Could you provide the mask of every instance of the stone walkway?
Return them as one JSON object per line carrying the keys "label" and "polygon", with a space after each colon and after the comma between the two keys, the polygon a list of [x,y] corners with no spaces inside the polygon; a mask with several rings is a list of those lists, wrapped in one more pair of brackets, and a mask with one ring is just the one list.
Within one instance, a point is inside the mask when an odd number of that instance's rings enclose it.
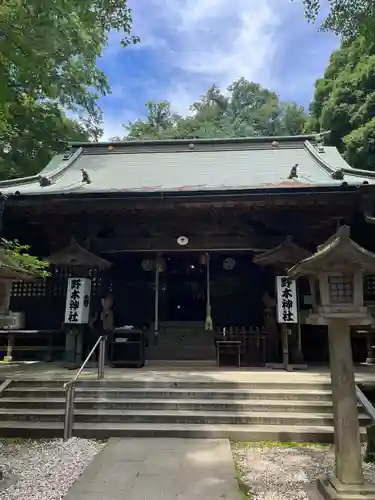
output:
{"label": "stone walkway", "polygon": [[[289,372],[282,370],[273,370],[255,367],[235,368],[216,368],[200,366],[193,362],[185,364],[179,362],[161,363],[152,363],[139,370],[132,368],[105,368],[105,380],[151,382],[156,380],[162,382],[171,382],[183,380],[193,382],[220,382],[243,383],[247,382],[256,383],[268,382],[299,383],[324,383],[330,381],[330,373],[327,366],[311,366],[308,370]],[[42,363],[0,364],[0,381],[9,378],[15,380],[57,380],[62,381],[71,380],[77,371],[64,369],[61,363]],[[368,383],[375,384],[375,366],[355,366],[357,383]],[[97,380],[97,368],[91,368],[84,369],[79,380]]]}
{"label": "stone walkway", "polygon": [[111,439],[102,452],[96,456],[81,478],[73,486],[64,500],[213,500],[240,500],[241,496],[239,492],[229,440],[159,439],[140,439]]}

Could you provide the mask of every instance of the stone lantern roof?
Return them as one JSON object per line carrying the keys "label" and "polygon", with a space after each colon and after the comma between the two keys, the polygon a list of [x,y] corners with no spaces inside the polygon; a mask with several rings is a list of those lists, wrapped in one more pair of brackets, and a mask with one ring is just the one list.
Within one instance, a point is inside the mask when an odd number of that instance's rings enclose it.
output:
{"label": "stone lantern roof", "polygon": [[77,267],[106,269],[110,267],[112,263],[90,252],[83,248],[73,240],[72,243],[67,247],[51,255],[47,259],[50,263],[56,266],[66,266]]}
{"label": "stone lantern roof", "polygon": [[288,236],[281,244],[271,249],[254,256],[253,261],[256,265],[265,266],[271,265],[273,266],[287,268],[304,259],[312,255],[311,253],[298,245],[293,241],[292,236]]}
{"label": "stone lantern roof", "polygon": [[350,230],[349,226],[341,226],[336,233],[329,238],[326,242],[319,246],[314,254],[304,259],[293,266],[287,273],[292,277],[298,277],[304,275],[316,275],[323,272],[333,273],[336,271],[353,271],[365,273],[375,273],[375,254],[365,249],[359,245],[350,238]]}

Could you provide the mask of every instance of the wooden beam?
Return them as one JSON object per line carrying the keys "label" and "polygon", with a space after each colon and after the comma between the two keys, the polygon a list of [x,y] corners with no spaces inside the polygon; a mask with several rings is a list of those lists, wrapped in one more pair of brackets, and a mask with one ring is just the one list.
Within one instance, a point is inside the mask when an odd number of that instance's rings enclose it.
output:
{"label": "wooden beam", "polygon": [[[225,236],[221,235],[193,235],[190,237],[182,232],[174,237],[170,237],[156,236],[152,238],[143,238],[141,237],[132,239],[124,237],[122,238],[97,238],[92,241],[91,250],[99,254],[123,252],[132,252],[137,251],[141,252],[154,251],[200,251],[225,251],[254,250],[258,251],[268,249],[282,242],[281,238],[256,236],[252,234],[248,236],[229,235]],[[181,246],[177,243],[178,236],[187,236],[189,240],[187,245]]]}

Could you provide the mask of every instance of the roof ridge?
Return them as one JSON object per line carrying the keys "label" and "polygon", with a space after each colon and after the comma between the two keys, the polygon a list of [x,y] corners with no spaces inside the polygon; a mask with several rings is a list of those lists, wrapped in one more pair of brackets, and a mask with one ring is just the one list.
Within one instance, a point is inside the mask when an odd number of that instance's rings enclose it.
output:
{"label": "roof ridge", "polygon": [[[58,177],[66,171],[78,158],[83,152],[83,148],[79,148],[69,157],[70,158],[54,169],[52,172],[47,175],[43,176],[52,181],[56,181]],[[39,176],[40,178],[40,173]]]}
{"label": "roof ridge", "polygon": [[310,155],[323,170],[331,176],[337,171],[327,162],[321,157],[315,147],[307,140],[306,140],[304,145],[306,150]]}
{"label": "roof ridge", "polygon": [[[319,165],[331,175],[335,174],[336,172],[340,171],[344,174],[356,176],[361,177],[375,178],[375,172],[373,171],[362,169],[356,169],[347,164],[347,167],[342,167],[338,169],[334,169],[326,160],[322,158],[318,150],[308,141],[305,142],[306,149],[309,153],[319,164]],[[333,146],[346,163],[347,163],[335,146]],[[323,146],[326,147],[331,147],[329,146]]]}
{"label": "roof ridge", "polygon": [[1,180],[0,183],[0,187],[10,187],[19,185],[30,184],[34,182],[38,182],[42,179],[47,179],[47,185],[57,180],[60,175],[66,171],[71,165],[83,152],[83,148],[78,148],[69,158],[68,160],[64,162],[56,168],[50,173],[46,175],[42,174],[43,170],[39,173],[31,176],[21,177],[13,179]]}
{"label": "roof ridge", "polygon": [[89,147],[91,148],[113,146],[114,145],[132,147],[130,146],[151,145],[171,145],[195,143],[200,144],[239,144],[249,142],[257,143],[258,142],[268,142],[272,143],[274,141],[282,142],[295,141],[305,141],[309,139],[315,139],[318,137],[328,134],[328,132],[324,132],[319,134],[315,133],[290,136],[263,136],[216,138],[199,138],[177,139],[140,140],[89,142],[70,142],[68,143],[70,147]]}
{"label": "roof ridge", "polygon": [[371,178],[375,178],[375,172],[373,171],[362,169],[356,169],[352,167],[349,165],[348,167],[344,167],[340,170],[345,174],[362,177],[363,176]]}

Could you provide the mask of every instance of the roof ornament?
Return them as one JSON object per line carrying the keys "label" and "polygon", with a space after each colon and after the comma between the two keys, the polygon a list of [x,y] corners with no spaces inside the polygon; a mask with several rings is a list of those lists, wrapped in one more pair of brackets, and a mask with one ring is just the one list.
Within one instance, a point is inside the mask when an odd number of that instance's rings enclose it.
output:
{"label": "roof ornament", "polygon": [[325,153],[324,142],[324,136],[328,134],[317,134],[315,137],[316,145],[316,149],[317,149],[319,153]]}
{"label": "roof ornament", "polygon": [[92,181],[91,180],[89,176],[87,171],[86,170],[82,168],[81,170],[82,176],[82,183],[91,184]]}
{"label": "roof ornament", "polygon": [[115,148],[111,145],[110,144],[107,148],[108,151],[112,152],[114,149]]}
{"label": "roof ornament", "polygon": [[279,146],[279,142],[275,140],[272,142],[272,147],[278,147]]}
{"label": "roof ornament", "polygon": [[294,180],[292,179],[298,178],[298,170],[299,164],[295,164],[291,169],[288,178],[289,179]]}
{"label": "roof ornament", "polygon": [[344,171],[341,169],[334,171],[331,175],[332,179],[337,180],[343,180],[344,178]]}
{"label": "roof ornament", "polygon": [[190,143],[189,146],[188,146],[190,150],[196,149],[195,148],[195,144],[194,143]]}
{"label": "roof ornament", "polygon": [[66,151],[63,155],[63,161],[66,161],[70,159],[73,153],[73,151],[71,150]]}
{"label": "roof ornament", "polygon": [[38,180],[41,187],[46,187],[51,185],[52,183],[51,179],[48,178],[48,177],[40,175]]}

